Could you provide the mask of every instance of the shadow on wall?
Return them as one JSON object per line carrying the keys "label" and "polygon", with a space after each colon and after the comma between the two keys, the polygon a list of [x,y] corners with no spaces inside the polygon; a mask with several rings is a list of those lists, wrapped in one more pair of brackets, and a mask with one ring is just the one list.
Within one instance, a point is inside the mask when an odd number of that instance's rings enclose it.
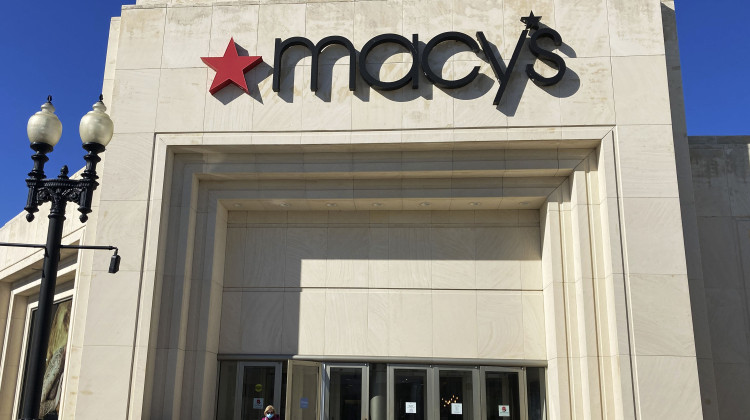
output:
{"label": "shadow on wall", "polygon": [[[499,78],[494,72],[484,52],[473,53],[466,44],[448,41],[438,44],[430,55],[430,67],[437,74],[448,79],[459,79],[469,74],[474,66],[485,67],[472,82],[463,87],[454,89],[438,88],[452,98],[467,101],[485,97],[491,104],[500,85]],[[529,80],[526,70],[527,65],[533,65],[545,78],[557,74],[557,69],[534,57],[530,51],[527,38],[522,47],[502,98],[496,108],[507,116],[515,115]],[[385,45],[376,49],[368,57],[367,69],[371,75],[379,75],[388,81],[398,80],[408,74],[413,61],[407,49],[393,45]],[[388,91],[372,89],[356,71],[356,90],[351,93],[365,103],[370,100],[371,90],[391,101],[398,102],[409,102],[421,98],[431,101],[435,86],[428,80],[423,71],[419,71],[418,88],[414,89],[411,82],[399,89]],[[335,64],[340,58],[348,57],[348,50],[343,46],[334,44],[325,48],[320,57],[318,88],[314,95],[323,102],[331,102],[334,90],[348,90],[346,79],[342,77],[333,84]],[[272,92],[288,103],[293,103],[295,95],[300,96],[301,89],[309,89],[309,86],[302,86],[302,81],[295,80],[295,68],[311,55],[310,49],[299,46],[292,46],[285,52],[281,65],[281,81],[279,93]],[[561,81],[553,86],[536,86],[555,98],[565,98],[573,95],[579,90],[581,81],[576,72],[568,66]],[[250,95],[262,104],[263,98],[257,87],[258,83],[272,76],[274,67],[264,62],[246,74]],[[540,40],[540,46],[550,51],[555,51],[568,58],[576,58],[576,52],[566,43],[556,48],[550,40]],[[244,93],[239,89],[233,86],[215,95],[225,105]],[[500,66],[502,73],[506,72],[510,57],[503,58],[495,45],[490,42],[490,47]],[[239,56],[248,56],[248,51],[237,44]],[[420,55],[425,48],[425,43],[420,41],[418,47]],[[310,65],[304,63],[305,71],[309,71]]]}
{"label": "shadow on wall", "polygon": [[736,390],[750,388],[750,153],[750,136],[712,137],[689,137],[690,155],[697,221],[700,252],[701,278],[691,280],[691,298],[703,409],[706,416],[712,415],[718,418],[743,418],[750,409],[750,400]]}
{"label": "shadow on wall", "polygon": [[[254,212],[250,212],[247,227],[232,227],[228,228],[222,311],[221,351],[260,354],[305,354],[310,352],[309,334],[317,334],[309,329],[315,317],[322,322],[331,314],[325,309],[310,312],[309,303],[320,298],[314,291],[353,293],[353,299],[370,289],[411,292],[420,291],[443,290],[451,292],[481,290],[521,290],[526,284],[521,275],[536,276],[541,289],[541,243],[539,226],[509,226],[455,227],[430,225],[428,212],[426,224],[416,219],[411,223],[400,225],[357,223],[295,223],[286,221],[287,214],[294,218],[293,212],[274,214],[275,222],[253,223]],[[340,217],[353,220],[358,216],[367,217],[369,212],[342,212]],[[307,213],[312,218],[325,216],[325,212]],[[305,348],[300,349],[299,338],[306,340]],[[341,313],[347,318],[358,315]],[[264,337],[261,342],[253,337]]]}

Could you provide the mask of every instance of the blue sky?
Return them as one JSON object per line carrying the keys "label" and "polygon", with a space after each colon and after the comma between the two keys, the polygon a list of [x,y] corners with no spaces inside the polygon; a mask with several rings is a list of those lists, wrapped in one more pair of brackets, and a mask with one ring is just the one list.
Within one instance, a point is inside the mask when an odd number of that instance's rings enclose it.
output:
{"label": "blue sky", "polygon": [[[0,158],[4,176],[1,182],[4,201],[0,203],[0,225],[22,211],[25,204],[27,191],[24,180],[32,165],[25,129],[27,121],[51,93],[64,128],[62,139],[51,155],[46,173],[53,177],[65,163],[74,171],[83,165],[78,129],[79,118],[91,109],[101,90],[110,17],[119,16],[121,5],[135,2],[107,0],[62,2],[64,1],[12,1],[5,5],[0,20],[0,50],[4,64],[0,70],[0,125],[4,128]],[[741,23],[750,17],[750,2],[738,0],[716,0],[709,2],[694,0],[680,0],[676,4],[688,129],[689,135],[750,135],[746,120],[750,118],[750,84],[743,82],[750,64],[750,51],[742,37]]]}

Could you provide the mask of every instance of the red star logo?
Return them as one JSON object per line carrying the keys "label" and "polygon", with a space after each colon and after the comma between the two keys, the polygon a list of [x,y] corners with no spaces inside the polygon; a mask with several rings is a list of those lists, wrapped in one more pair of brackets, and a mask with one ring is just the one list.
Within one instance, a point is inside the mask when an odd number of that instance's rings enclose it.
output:
{"label": "red star logo", "polygon": [[233,38],[231,38],[223,57],[201,57],[202,61],[211,68],[215,70],[216,74],[212,84],[209,90],[210,94],[215,94],[220,90],[232,83],[239,87],[247,93],[249,93],[244,74],[262,62],[262,57],[258,56],[239,56]]}

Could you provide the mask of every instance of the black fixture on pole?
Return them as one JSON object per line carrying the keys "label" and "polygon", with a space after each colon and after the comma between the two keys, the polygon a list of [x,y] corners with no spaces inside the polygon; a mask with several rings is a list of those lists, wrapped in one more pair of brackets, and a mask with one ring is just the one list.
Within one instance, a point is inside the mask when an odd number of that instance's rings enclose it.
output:
{"label": "black fixture on pole", "polygon": [[[119,250],[117,247],[111,246],[95,246],[73,245],[61,245],[60,248],[63,249],[95,250],[114,250],[114,253],[111,258],[108,273],[113,274],[117,273],[119,269],[121,258],[118,254]],[[0,246],[11,247],[33,248],[46,249],[46,244],[40,244],[16,243],[0,242]]]}
{"label": "black fixture on pole", "polygon": [[[67,166],[64,166],[56,178],[45,178],[44,165],[48,160],[47,153],[51,152],[61,137],[62,125],[54,113],[55,109],[48,95],[47,102],[29,119],[27,130],[31,149],[36,152],[32,157],[34,165],[26,180],[29,191],[25,209],[28,213],[26,219],[32,221],[41,204],[50,202],[49,222],[40,289],[36,321],[30,341],[30,349],[23,390],[23,402],[19,418],[23,420],[36,420],[40,418],[40,409],[44,376],[46,368],[46,355],[51,326],[53,305],[60,253],[65,212],[67,203],[77,203],[81,222],[86,222],[91,211],[93,192],[98,187],[96,165],[102,160],[98,155],[104,151],[113,134],[113,124],[106,112],[102,97],[81,120],[79,130],[84,149],[88,152],[84,157],[87,166],[79,179],[69,179]],[[115,256],[119,267],[119,257],[115,251]]]}

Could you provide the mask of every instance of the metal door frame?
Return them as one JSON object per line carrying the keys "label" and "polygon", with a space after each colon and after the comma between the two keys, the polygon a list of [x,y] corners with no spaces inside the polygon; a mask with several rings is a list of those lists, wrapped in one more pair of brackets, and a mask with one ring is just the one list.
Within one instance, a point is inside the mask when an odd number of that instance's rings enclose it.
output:
{"label": "metal door frame", "polygon": [[316,367],[317,369],[318,380],[316,381],[317,385],[318,396],[317,397],[315,419],[320,419],[322,412],[322,384],[323,376],[322,369],[324,364],[323,362],[289,359],[287,362],[287,385],[285,407],[285,416],[290,417],[292,410],[292,403],[294,368],[295,365],[299,366]]}
{"label": "metal door frame", "polygon": [[258,362],[247,361],[243,362],[238,362],[235,396],[234,420],[241,420],[242,406],[243,397],[242,393],[244,389],[244,373],[245,367],[275,367],[274,380],[274,398],[280,401],[277,404],[282,403],[280,400],[281,396],[281,384],[282,380],[281,376],[282,370],[281,362]]}
{"label": "metal door frame", "polygon": [[425,385],[425,419],[435,419],[435,411],[432,402],[435,398],[434,391],[434,376],[435,366],[431,365],[415,365],[407,364],[403,365],[395,364],[388,364],[387,369],[387,409],[388,411],[387,420],[395,420],[394,416],[395,406],[395,398],[394,394],[395,390],[394,384],[395,374],[395,370],[423,370],[426,372]]}
{"label": "metal door frame", "polygon": [[481,403],[481,393],[480,386],[481,377],[479,369],[475,366],[460,366],[438,365],[433,367],[434,371],[433,395],[435,396],[433,403],[433,407],[435,418],[437,418],[439,412],[440,396],[439,388],[440,384],[439,377],[440,371],[467,371],[472,373],[472,382],[474,406],[473,419],[478,420],[482,418]]}
{"label": "metal door frame", "polygon": [[329,404],[330,386],[330,372],[331,368],[338,368],[361,369],[362,373],[362,396],[361,419],[366,420],[369,416],[369,363],[323,363],[323,381],[321,394],[322,402],[322,419],[329,420],[330,416]]}
{"label": "metal door frame", "polygon": [[[474,419],[487,420],[486,393],[486,372],[496,372],[517,373],[518,380],[520,420],[528,420],[527,382],[526,369],[521,367],[472,366],[458,365],[393,364],[387,363],[387,416],[387,420],[395,420],[395,370],[416,370],[425,372],[425,415],[427,419],[435,419],[439,411],[439,375],[441,371],[472,371],[473,399],[480,406],[474,409]],[[274,367],[274,398],[278,407],[287,415],[291,394],[288,388],[285,401],[281,401],[282,395],[282,363],[287,363],[287,389],[292,383],[293,365],[317,367],[319,376],[317,409],[316,418],[322,420],[328,420],[330,413],[329,399],[330,391],[330,376],[331,368],[345,368],[362,369],[362,420],[369,419],[369,399],[370,363],[336,363],[296,360],[282,361],[238,361],[235,395],[234,420],[241,420],[245,372],[246,367]],[[544,409],[546,414],[548,396],[544,395]],[[545,374],[545,384],[547,379]]]}
{"label": "metal door frame", "polygon": [[528,416],[527,395],[526,372],[524,368],[520,367],[517,368],[505,367],[483,366],[479,368],[480,373],[479,378],[481,390],[480,392],[481,402],[481,420],[487,420],[487,409],[485,400],[486,394],[486,372],[496,372],[517,373],[518,375],[519,398],[520,412],[520,420],[527,420]]}

